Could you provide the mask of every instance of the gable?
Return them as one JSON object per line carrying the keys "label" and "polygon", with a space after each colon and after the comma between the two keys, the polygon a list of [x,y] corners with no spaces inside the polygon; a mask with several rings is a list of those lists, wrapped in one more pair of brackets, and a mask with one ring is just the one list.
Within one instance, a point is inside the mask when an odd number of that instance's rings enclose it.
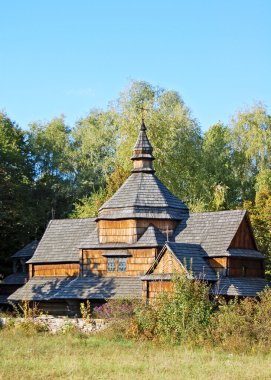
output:
{"label": "gable", "polygon": [[181,222],[175,232],[175,243],[187,243],[200,245],[207,255],[215,257],[227,255],[227,251],[240,225],[246,214],[246,210],[233,210],[229,211],[223,211],[199,213],[190,214],[188,219]]}
{"label": "gable", "polygon": [[252,228],[250,224],[249,217],[245,215],[236,232],[230,244],[229,248],[237,248],[250,249],[257,250],[257,248],[253,233]]}
{"label": "gable", "polygon": [[209,266],[206,260],[206,256],[200,245],[183,243],[179,243],[167,242],[154,263],[145,275],[149,275],[153,276],[161,274],[172,274],[175,272],[179,273],[185,270],[188,274],[195,278],[213,281],[217,279],[215,271]]}
{"label": "gable", "polygon": [[175,257],[173,255],[169,250],[167,247],[162,256],[158,262],[158,264],[154,267],[153,274],[172,274],[175,272],[179,272],[183,271],[183,269],[177,261]]}

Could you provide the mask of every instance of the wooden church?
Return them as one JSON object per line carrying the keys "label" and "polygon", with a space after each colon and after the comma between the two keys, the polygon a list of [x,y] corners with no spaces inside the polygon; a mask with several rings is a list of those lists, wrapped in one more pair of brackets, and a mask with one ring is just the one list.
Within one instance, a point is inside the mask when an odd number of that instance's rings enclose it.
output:
{"label": "wooden church", "polygon": [[186,271],[191,276],[208,282],[211,286],[211,292],[229,297],[236,296],[255,296],[268,284],[264,276],[264,256],[258,251],[247,212],[243,210],[197,213],[189,213],[188,207],[170,192],[156,176],[153,167],[153,150],[146,133],[146,128],[143,121],[134,149],[132,158],[133,168],[131,175],[113,196],[99,209],[98,218],[51,220],[31,259],[27,261],[29,278],[28,282],[8,297],[11,302],[26,300],[38,302],[40,308],[50,313],[72,315],[78,314],[80,302],[89,299],[92,305],[98,305],[111,298],[126,297],[152,299],[159,291],[170,289],[172,276],[177,271]]}

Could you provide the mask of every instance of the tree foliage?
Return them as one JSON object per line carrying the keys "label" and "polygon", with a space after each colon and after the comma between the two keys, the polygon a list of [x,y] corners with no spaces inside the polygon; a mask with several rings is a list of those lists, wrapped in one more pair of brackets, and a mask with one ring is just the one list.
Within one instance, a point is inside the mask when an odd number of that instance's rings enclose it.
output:
{"label": "tree foliage", "polygon": [[228,125],[218,122],[203,133],[198,122],[177,92],[160,88],[143,81],[134,81],[104,110],[91,110],[87,116],[79,119],[73,128],[69,127],[62,116],[47,122],[32,122],[27,131],[23,131],[3,113],[0,114],[0,199],[1,256],[8,255],[21,247],[31,239],[41,236],[49,220],[53,217],[89,217],[96,216],[99,208],[122,184],[129,176],[132,165],[130,158],[137,138],[143,112],[148,131],[148,135],[154,149],[156,174],[174,194],[187,203],[191,211],[206,211],[241,208],[245,204],[251,213],[256,235],[260,248],[271,257],[270,236],[271,146],[271,118],[265,106],[257,104],[245,110],[237,112]]}
{"label": "tree foliage", "polygon": [[31,196],[33,172],[29,154],[26,145],[23,131],[3,113],[0,113],[0,229],[1,233],[0,246],[0,256],[9,256],[17,246],[23,243],[27,243],[30,238],[34,237],[35,233],[35,228],[32,224],[35,213]]}
{"label": "tree foliage", "polygon": [[[137,138],[141,121],[141,108],[146,109],[145,116],[145,120],[148,130],[148,135],[153,146],[155,159],[154,165],[158,176],[174,194],[188,202],[197,197],[200,192],[200,185],[197,179],[200,172],[201,150],[202,139],[200,128],[196,120],[192,118],[191,113],[177,92],[154,87],[148,83],[144,82],[133,82],[120,96],[118,100],[113,104],[111,112],[115,115],[116,123],[118,127],[119,143],[116,155],[117,164],[120,165],[127,171],[131,169],[132,165],[130,158],[133,147]],[[178,177],[175,173],[179,173]]]}

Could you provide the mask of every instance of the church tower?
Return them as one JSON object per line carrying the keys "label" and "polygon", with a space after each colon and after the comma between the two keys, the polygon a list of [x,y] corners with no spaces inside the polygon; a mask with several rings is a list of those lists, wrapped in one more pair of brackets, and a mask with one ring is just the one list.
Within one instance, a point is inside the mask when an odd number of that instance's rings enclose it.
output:
{"label": "church tower", "polygon": [[146,231],[150,224],[158,228],[165,236],[168,231],[172,232],[179,222],[188,216],[188,210],[187,206],[171,193],[163,183],[156,177],[153,165],[153,149],[147,135],[147,129],[143,120],[136,143],[133,150],[133,155],[131,158],[133,165],[132,173],[130,176],[113,196],[100,208],[97,220],[98,226],[99,241],[101,244],[116,243],[122,243],[133,244],[137,242]]}
{"label": "church tower", "polygon": [[146,132],[146,127],[143,119],[139,135],[133,150],[134,153],[131,159],[133,162],[133,168],[132,172],[135,173],[143,172],[146,173],[154,173],[155,171],[152,164],[153,160],[155,159],[152,154],[153,149],[148,139]]}

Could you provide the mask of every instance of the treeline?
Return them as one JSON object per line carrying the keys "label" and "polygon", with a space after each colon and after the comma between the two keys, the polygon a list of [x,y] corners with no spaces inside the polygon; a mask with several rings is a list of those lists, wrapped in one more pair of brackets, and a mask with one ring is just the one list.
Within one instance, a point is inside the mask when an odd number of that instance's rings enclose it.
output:
{"label": "treeline", "polygon": [[177,92],[164,90],[145,82],[133,82],[106,110],[93,110],[85,117],[81,119],[71,129],[65,122],[64,117],[56,118],[47,123],[35,122],[30,124],[28,129],[24,131],[4,113],[0,113],[0,227],[1,231],[0,256],[7,257],[32,239],[40,238],[50,218],[79,217],[90,217],[95,216],[100,205],[117,190],[130,173],[132,148],[137,138],[141,116],[140,108],[144,107],[146,124],[156,159],[154,165],[158,176],[174,194],[187,203],[192,211],[219,210],[241,208],[245,207],[249,209],[260,248],[271,257],[271,118],[265,106],[258,104],[235,114],[228,126],[218,122],[203,133],[197,120],[193,118],[190,111]]}

